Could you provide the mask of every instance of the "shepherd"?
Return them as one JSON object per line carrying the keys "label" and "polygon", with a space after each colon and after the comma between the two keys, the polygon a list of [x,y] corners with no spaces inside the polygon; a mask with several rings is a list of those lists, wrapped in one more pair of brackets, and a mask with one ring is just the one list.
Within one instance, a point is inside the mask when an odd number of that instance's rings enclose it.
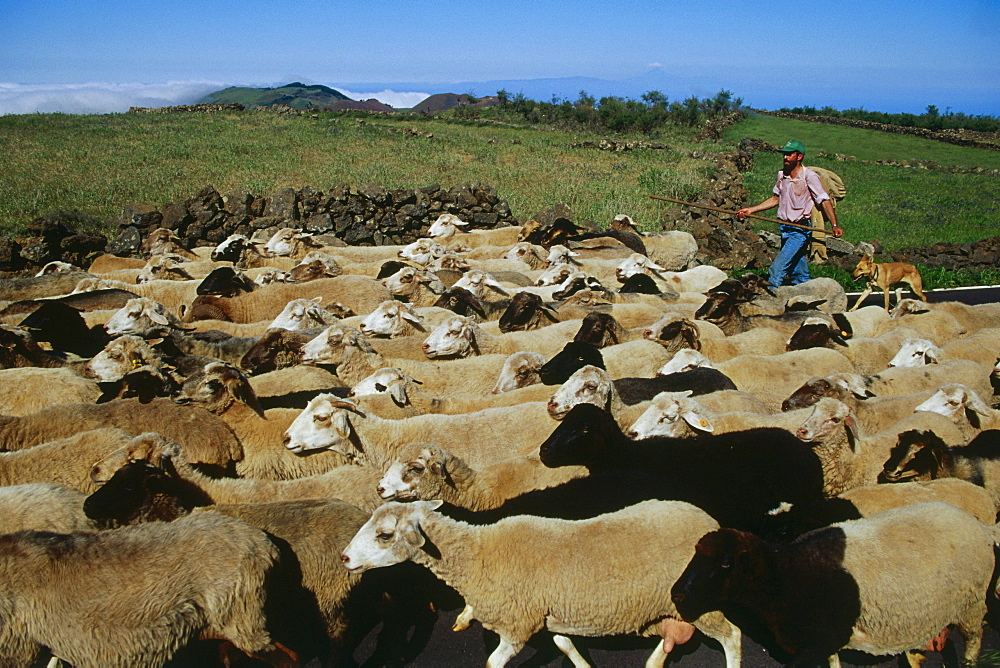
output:
{"label": "shepherd", "polygon": [[824,189],[819,176],[816,172],[802,165],[806,150],[804,143],[798,140],[791,140],[779,150],[783,155],[783,167],[778,173],[772,196],[755,206],[740,208],[736,214],[741,218],[778,206],[778,219],[784,223],[779,228],[781,235],[781,247],[770,266],[769,281],[773,286],[796,285],[810,279],[807,258],[807,253],[811,239],[810,218],[813,208],[819,205],[832,226],[831,233],[838,238],[843,235],[830,196]]}

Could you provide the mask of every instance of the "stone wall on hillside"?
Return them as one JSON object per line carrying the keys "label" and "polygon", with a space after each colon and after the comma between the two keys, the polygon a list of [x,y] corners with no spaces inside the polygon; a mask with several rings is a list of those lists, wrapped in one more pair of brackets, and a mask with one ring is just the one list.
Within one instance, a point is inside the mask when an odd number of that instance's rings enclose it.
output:
{"label": "stone wall on hillside", "polygon": [[155,207],[144,203],[125,206],[119,224],[122,232],[109,246],[108,251],[120,255],[134,254],[150,231],[160,227],[172,229],[186,247],[218,244],[232,234],[270,236],[280,228],[299,228],[311,233],[332,235],[351,245],[380,245],[409,243],[421,237],[441,213],[453,213],[469,223],[472,228],[491,228],[515,223],[509,207],[491,185],[464,184],[445,189],[437,185],[414,189],[389,189],[379,186],[366,186],[353,190],[345,185],[337,185],[325,193],[308,185],[298,190],[288,188],[263,197],[244,192],[221,194],[209,185],[191,199]]}
{"label": "stone wall on hillside", "polygon": [[919,137],[967,147],[982,148],[992,150],[1000,150],[1000,142],[995,133],[983,133],[961,129],[936,131],[924,128],[893,125],[863,120],[824,116],[796,114],[789,112],[758,110],[753,110],[757,113],[776,117],[844,126]]}
{"label": "stone wall on hillside", "polygon": [[200,103],[191,105],[180,105],[150,108],[144,107],[130,107],[127,113],[135,114],[144,113],[194,113],[244,111],[244,105],[237,103]]}

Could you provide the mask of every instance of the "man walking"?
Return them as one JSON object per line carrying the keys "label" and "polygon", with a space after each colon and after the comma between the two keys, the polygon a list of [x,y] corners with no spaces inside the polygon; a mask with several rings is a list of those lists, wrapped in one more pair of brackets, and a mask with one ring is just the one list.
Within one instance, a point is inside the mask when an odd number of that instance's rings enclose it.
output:
{"label": "man walking", "polygon": [[809,228],[811,212],[815,206],[821,206],[832,226],[832,234],[836,237],[842,237],[843,231],[839,226],[833,206],[816,173],[802,165],[806,149],[802,141],[792,140],[779,150],[784,155],[783,168],[778,173],[772,196],[755,206],[738,209],[737,216],[742,217],[778,206],[778,220],[803,226],[780,225],[781,247],[770,267],[769,281],[773,286],[795,285],[809,280],[807,253],[811,235]]}

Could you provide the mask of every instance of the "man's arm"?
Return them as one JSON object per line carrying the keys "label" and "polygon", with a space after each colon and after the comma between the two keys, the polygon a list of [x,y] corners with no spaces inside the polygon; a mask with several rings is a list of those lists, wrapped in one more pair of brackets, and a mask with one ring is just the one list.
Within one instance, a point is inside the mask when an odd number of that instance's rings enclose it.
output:
{"label": "man's arm", "polygon": [[843,229],[839,226],[834,208],[830,199],[821,201],[821,205],[822,209],[826,216],[831,221],[832,228],[831,232],[834,237],[840,238],[843,234]]}
{"label": "man's arm", "polygon": [[778,205],[779,201],[779,197],[777,195],[773,195],[756,206],[740,208],[737,212],[738,217],[743,218],[747,217],[748,215],[772,208]]}

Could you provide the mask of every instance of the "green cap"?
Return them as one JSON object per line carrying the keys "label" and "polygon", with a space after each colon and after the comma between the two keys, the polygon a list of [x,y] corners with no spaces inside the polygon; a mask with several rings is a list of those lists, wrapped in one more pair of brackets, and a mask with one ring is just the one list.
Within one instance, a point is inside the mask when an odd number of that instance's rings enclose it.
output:
{"label": "green cap", "polygon": [[786,154],[796,152],[804,154],[806,153],[806,148],[803,142],[796,140],[791,140],[786,143],[787,144],[778,151],[781,153]]}

